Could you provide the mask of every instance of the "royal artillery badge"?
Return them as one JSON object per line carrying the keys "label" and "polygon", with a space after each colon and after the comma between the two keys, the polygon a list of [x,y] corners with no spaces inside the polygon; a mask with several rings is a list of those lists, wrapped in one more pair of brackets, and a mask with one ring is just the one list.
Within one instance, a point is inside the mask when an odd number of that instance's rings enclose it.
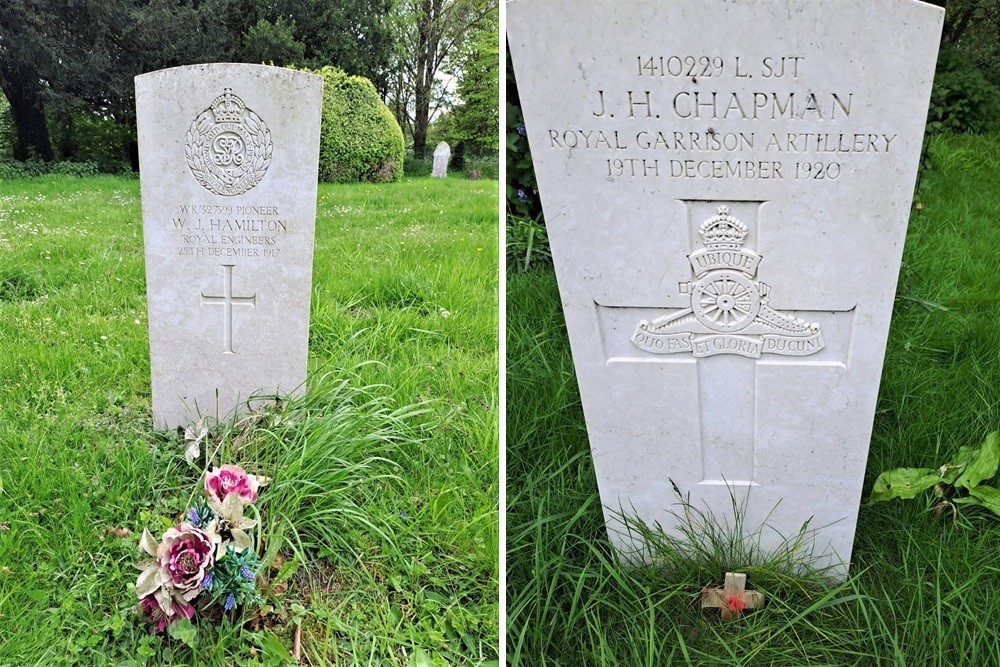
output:
{"label": "royal artillery badge", "polygon": [[213,101],[210,107],[196,117],[186,135],[185,156],[192,174],[200,184],[214,194],[232,196],[243,194],[257,185],[265,174],[271,161],[272,145],[270,133],[263,120],[226,87],[222,94]]}
{"label": "royal artillery badge", "polygon": [[728,206],[718,207],[718,213],[701,224],[698,230],[705,247],[688,255],[696,280],[679,283],[680,293],[690,295],[690,306],[653,320],[640,321],[631,339],[638,348],[655,354],[692,353],[695,358],[721,354],[734,354],[758,359],[763,354],[806,356],[819,352],[824,346],[820,325],[769,308],[769,286],[754,279],[762,256],[742,246],[749,231],[745,224],[730,214]]}

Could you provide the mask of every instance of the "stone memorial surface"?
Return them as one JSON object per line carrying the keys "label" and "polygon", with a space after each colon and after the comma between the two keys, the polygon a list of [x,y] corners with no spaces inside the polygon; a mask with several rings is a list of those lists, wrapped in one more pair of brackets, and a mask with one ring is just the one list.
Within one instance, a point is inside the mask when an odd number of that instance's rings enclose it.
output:
{"label": "stone memorial surface", "polygon": [[318,76],[275,67],[238,64],[205,64],[151,72],[135,78],[151,360],[153,414],[156,427],[167,428],[196,421],[200,417],[225,418],[248,408],[251,395],[295,394],[304,390],[306,367],[316,198],[322,79]]}
{"label": "stone memorial surface", "polygon": [[445,178],[447,175],[447,169],[450,157],[450,146],[445,142],[441,142],[435,149],[433,155],[433,160],[432,177],[439,178]]}
{"label": "stone memorial surface", "polygon": [[628,554],[642,545],[614,527],[621,512],[676,531],[677,487],[697,507],[731,522],[731,494],[746,505],[746,526],[766,525],[761,546],[774,549],[809,521],[815,556],[842,569],[850,560],[883,358],[928,105],[944,11],[915,0],[509,0],[507,16],[508,36],[609,532],[619,551]]}

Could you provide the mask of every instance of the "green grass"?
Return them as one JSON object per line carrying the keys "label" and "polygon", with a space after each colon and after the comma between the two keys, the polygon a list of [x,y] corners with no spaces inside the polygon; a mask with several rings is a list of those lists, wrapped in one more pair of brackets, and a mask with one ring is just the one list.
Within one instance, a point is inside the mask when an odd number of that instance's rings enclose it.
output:
{"label": "green grass", "polygon": [[994,625],[1000,614],[1000,520],[985,511],[968,510],[966,527],[932,515],[922,501],[868,504],[867,495],[878,472],[900,466],[936,467],[961,445],[978,445],[986,433],[1000,426],[1000,193],[1000,137],[936,137],[910,225],[880,391],[850,578],[842,584],[827,587],[818,575],[788,576],[789,563],[763,561],[748,569],[749,586],[767,594],[766,607],[725,626],[696,607],[701,587],[721,584],[726,565],[740,563],[741,546],[721,535],[692,559],[679,556],[676,543],[660,545],[663,568],[625,570],[616,564],[606,533],[554,276],[550,269],[508,274],[507,583],[508,660],[515,665],[829,665],[1000,665]]}
{"label": "green grass", "polygon": [[201,623],[194,651],[177,641],[148,636],[134,609],[138,534],[148,525],[155,534],[184,507],[200,473],[185,464],[179,435],[152,433],[138,181],[52,176],[0,183],[0,665],[286,665],[294,620],[301,619],[303,652],[310,665],[474,665],[498,656],[498,535],[497,182],[415,179],[388,185],[321,186],[319,192],[307,397],[245,428],[231,428],[214,436],[221,455],[275,478],[261,499],[268,567],[265,586],[269,614],[259,623]]}

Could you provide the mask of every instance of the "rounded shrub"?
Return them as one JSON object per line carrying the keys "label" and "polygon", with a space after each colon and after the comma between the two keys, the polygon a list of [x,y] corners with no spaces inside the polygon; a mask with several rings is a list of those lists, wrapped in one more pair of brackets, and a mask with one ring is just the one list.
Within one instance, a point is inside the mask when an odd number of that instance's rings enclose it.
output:
{"label": "rounded shrub", "polygon": [[381,100],[374,86],[367,78],[349,75],[340,69],[328,66],[313,71],[324,79],[319,165],[319,181],[346,182],[377,182],[396,181],[402,179],[404,160],[404,142],[402,130],[391,112]]}

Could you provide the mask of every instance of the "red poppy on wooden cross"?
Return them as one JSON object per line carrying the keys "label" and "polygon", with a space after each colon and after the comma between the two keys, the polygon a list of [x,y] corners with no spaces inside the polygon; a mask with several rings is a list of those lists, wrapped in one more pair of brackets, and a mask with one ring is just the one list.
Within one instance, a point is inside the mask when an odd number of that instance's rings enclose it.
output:
{"label": "red poppy on wooden cross", "polygon": [[726,572],[724,588],[706,588],[702,590],[702,609],[709,608],[717,608],[721,610],[722,620],[728,621],[740,618],[744,610],[762,606],[764,598],[763,594],[757,591],[745,591],[746,579],[746,573],[732,573]]}

